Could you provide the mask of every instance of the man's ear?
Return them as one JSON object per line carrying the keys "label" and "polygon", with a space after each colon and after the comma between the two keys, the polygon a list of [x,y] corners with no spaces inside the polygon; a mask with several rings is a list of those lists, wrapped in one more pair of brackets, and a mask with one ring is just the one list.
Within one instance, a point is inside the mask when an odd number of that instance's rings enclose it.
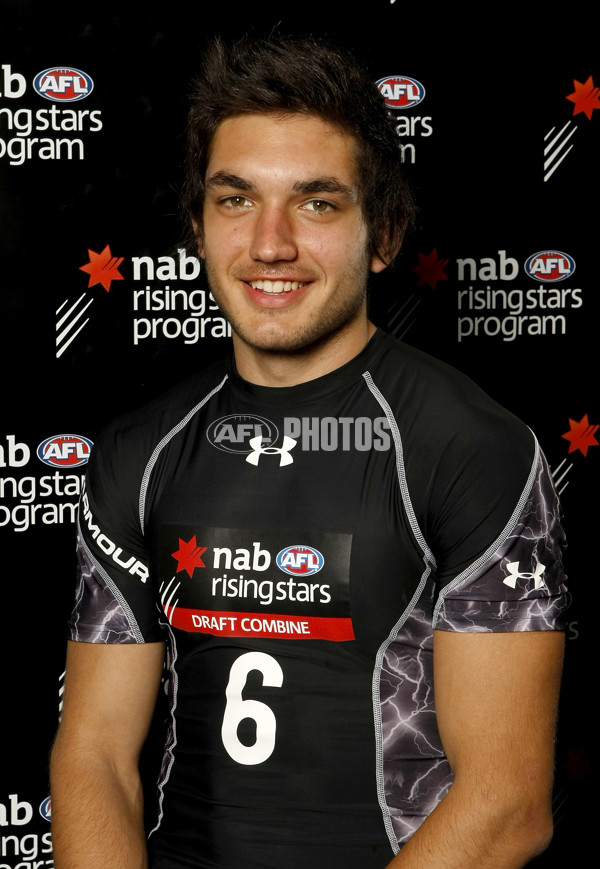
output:
{"label": "man's ear", "polygon": [[404,227],[401,231],[395,234],[396,237],[386,237],[382,239],[382,242],[373,253],[370,262],[370,271],[374,273],[379,273],[389,266],[393,262],[401,247],[404,236]]}
{"label": "man's ear", "polygon": [[192,220],[192,224],[197,244],[198,256],[203,259],[205,258],[202,233],[198,224],[196,220]]}
{"label": "man's ear", "polygon": [[370,266],[370,271],[374,273],[379,273],[387,267],[388,263],[381,259],[379,255],[376,253],[371,257]]}

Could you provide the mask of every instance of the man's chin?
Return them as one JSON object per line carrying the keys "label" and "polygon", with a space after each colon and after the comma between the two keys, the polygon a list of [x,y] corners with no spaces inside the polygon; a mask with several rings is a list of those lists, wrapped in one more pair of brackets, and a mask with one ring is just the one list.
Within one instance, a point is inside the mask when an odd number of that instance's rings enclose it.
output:
{"label": "man's chin", "polygon": [[282,354],[291,355],[306,352],[322,343],[325,336],[319,333],[315,335],[307,334],[299,334],[245,335],[232,327],[235,336],[247,346],[255,351],[270,355],[277,355]]}
{"label": "man's chin", "polygon": [[[310,312],[306,309],[302,314],[294,307],[285,309],[270,309],[232,314],[220,305],[222,311],[230,323],[234,336],[234,344],[238,341],[252,351],[272,355],[298,355],[310,353],[332,343],[337,343],[346,334],[351,333],[361,319],[366,317],[366,285],[362,285],[360,292],[356,292],[348,298],[343,298],[326,309]],[[213,292],[219,304],[217,293]]]}
{"label": "man's chin", "polygon": [[235,337],[248,347],[257,352],[272,356],[279,355],[298,356],[312,353],[321,349],[326,345],[338,341],[354,320],[343,319],[339,322],[332,322],[316,325],[312,328],[301,328],[287,329],[279,327],[275,328],[262,328],[251,333],[246,330],[239,330],[232,322],[232,329]]}

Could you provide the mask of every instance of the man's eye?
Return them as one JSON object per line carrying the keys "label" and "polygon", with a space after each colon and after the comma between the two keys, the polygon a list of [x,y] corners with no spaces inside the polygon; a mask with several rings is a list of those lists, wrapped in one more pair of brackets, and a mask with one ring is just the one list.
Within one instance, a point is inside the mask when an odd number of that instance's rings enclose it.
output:
{"label": "man's eye", "polygon": [[237,208],[246,206],[250,204],[250,200],[245,197],[241,195],[236,195],[228,197],[225,201],[224,199],[224,204],[228,205],[232,207]]}
{"label": "man's eye", "polygon": [[322,214],[327,212],[331,210],[333,206],[328,201],[317,199],[308,201],[304,207],[308,210],[318,213]]}

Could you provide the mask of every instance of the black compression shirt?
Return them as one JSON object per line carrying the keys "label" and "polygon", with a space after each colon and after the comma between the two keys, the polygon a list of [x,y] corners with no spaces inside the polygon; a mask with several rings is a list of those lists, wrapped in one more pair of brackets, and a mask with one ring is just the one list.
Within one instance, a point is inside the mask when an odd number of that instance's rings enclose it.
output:
{"label": "black compression shirt", "polygon": [[557,505],[544,459],[531,432],[457,371],[378,332],[360,355],[341,368],[317,380],[291,388],[258,387],[241,380],[232,363],[219,365],[185,382],[166,397],[108,427],[94,447],[80,510],[80,582],[70,627],[73,640],[114,643],[167,640],[171,719],[159,789],[159,813],[149,841],[153,869],[229,869],[242,864],[250,869],[381,869],[447,792],[453,778],[436,727],[432,679],[432,629],[459,631],[556,630],[565,604]]}

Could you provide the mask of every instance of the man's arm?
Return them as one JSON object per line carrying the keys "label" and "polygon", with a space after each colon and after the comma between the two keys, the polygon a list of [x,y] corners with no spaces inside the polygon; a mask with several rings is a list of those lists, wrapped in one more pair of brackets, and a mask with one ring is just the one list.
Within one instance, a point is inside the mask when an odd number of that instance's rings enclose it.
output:
{"label": "man's arm", "polygon": [[389,869],[484,869],[518,869],[548,846],[552,833],[551,803],[556,715],[565,635],[555,632],[490,633],[461,633],[434,631],[434,682],[439,735],[456,778],[449,792],[389,865]]}
{"label": "man's arm", "polygon": [[142,869],[147,863],[143,818],[143,802],[138,767],[139,755],[149,728],[160,682],[165,646],[161,643],[114,645],[70,642],[68,651],[63,712],[51,759],[52,827],[55,869]]}

